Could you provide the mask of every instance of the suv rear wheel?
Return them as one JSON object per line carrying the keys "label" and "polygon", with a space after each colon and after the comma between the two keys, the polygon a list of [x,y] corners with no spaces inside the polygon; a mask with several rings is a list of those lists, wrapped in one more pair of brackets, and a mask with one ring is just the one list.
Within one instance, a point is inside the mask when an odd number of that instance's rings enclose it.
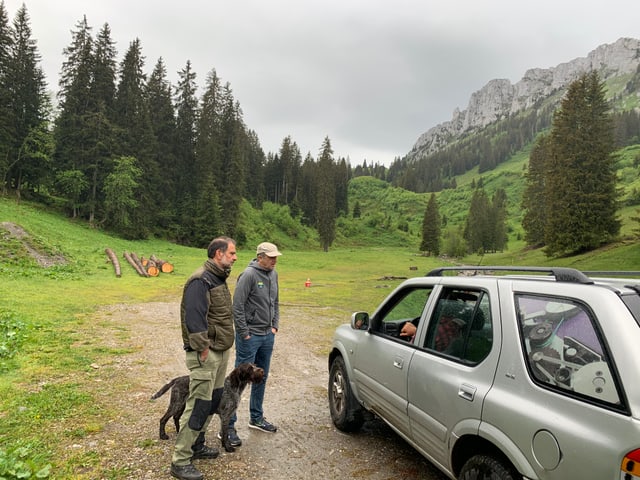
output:
{"label": "suv rear wheel", "polygon": [[353,432],[359,430],[364,422],[364,410],[357,402],[353,395],[343,358],[338,355],[333,361],[330,368],[328,390],[328,396],[330,412],[333,423],[340,430],[347,432]]}
{"label": "suv rear wheel", "polygon": [[522,478],[509,463],[487,455],[477,455],[470,458],[463,466],[459,476],[459,480],[514,480]]}

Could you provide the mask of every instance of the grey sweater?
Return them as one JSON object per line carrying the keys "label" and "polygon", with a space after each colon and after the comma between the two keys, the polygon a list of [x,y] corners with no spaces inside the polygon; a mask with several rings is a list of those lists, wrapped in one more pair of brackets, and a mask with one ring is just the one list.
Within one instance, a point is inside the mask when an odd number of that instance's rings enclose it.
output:
{"label": "grey sweater", "polygon": [[238,279],[233,298],[233,314],[236,331],[243,338],[249,335],[264,335],[270,332],[271,328],[279,329],[279,304],[278,275],[276,270],[265,270],[260,267],[256,259],[253,259]]}

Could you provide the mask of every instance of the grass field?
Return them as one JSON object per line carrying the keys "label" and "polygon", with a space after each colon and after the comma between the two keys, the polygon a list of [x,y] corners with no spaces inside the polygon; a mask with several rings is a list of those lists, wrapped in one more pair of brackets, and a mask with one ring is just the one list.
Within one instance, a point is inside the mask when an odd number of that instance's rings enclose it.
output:
{"label": "grass field", "polygon": [[[36,206],[0,198],[0,379],[0,478],[36,478],[35,472],[40,471],[40,478],[60,478],[49,471],[47,465],[56,461],[56,439],[51,426],[69,418],[83,418],[83,424],[64,434],[82,436],[101,427],[104,418],[118,413],[92,411],[91,394],[73,376],[89,369],[91,364],[127,353],[83,340],[82,333],[90,329],[94,311],[105,305],[159,301],[178,302],[184,281],[205,259],[206,250],[182,247],[160,240],[126,241],[49,213]],[[405,277],[420,275],[442,264],[445,260],[420,256],[410,248],[361,247],[332,249],[328,252],[300,247],[284,249],[278,264],[282,305],[323,308],[323,316],[332,320],[322,325],[313,324],[313,317],[299,320],[328,343],[335,326],[347,321],[351,312],[357,310],[371,311]],[[640,269],[640,246],[631,241],[577,257],[549,260],[539,251],[527,251],[516,244],[508,252],[464,259],[467,263],[489,265],[558,265],[590,270],[615,269]],[[125,251],[146,257],[154,255],[173,264],[175,272],[150,278],[140,277],[122,258]],[[228,284],[233,288],[237,276],[254,256],[253,248],[239,246],[239,258]],[[54,258],[64,258],[64,263],[44,268],[37,263],[27,247]],[[124,274],[117,279],[104,251],[108,247],[116,251]],[[19,225],[29,235],[20,241],[7,235],[2,222]],[[307,279],[311,280],[311,288],[304,287]]]}

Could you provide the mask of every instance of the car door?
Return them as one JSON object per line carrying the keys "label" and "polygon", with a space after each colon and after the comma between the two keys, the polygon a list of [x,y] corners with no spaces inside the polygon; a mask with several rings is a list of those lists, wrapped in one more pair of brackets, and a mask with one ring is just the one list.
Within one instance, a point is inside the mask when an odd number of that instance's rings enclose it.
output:
{"label": "car door", "polygon": [[407,414],[407,386],[409,367],[416,348],[411,339],[398,336],[404,322],[412,322],[419,325],[432,287],[418,286],[408,286],[397,291],[385,301],[371,319],[372,328],[369,334],[365,335],[354,354],[353,370],[361,398],[367,408],[380,416],[406,438],[410,430]]}
{"label": "car door", "polygon": [[505,285],[502,306],[504,336],[515,341],[505,342],[495,384],[487,398],[483,415],[483,430],[512,444],[511,451],[503,446],[507,452],[530,466],[534,470],[528,476],[549,479],[578,478],[582,479],[635,478],[620,472],[624,455],[638,447],[638,425],[631,415],[621,379],[624,362],[631,366],[629,380],[637,384],[638,360],[634,356],[639,340],[638,326],[617,296],[606,288],[585,289],[583,285],[551,282],[526,283],[514,281],[512,285]]}
{"label": "car door", "polygon": [[499,306],[496,284],[485,282],[482,288],[476,286],[454,287],[443,287],[433,294],[429,316],[427,333],[414,353],[409,371],[408,392],[408,416],[411,427],[411,441],[418,450],[433,461],[449,469],[448,447],[453,436],[477,431],[481,416],[483,401],[493,382],[499,351],[499,328],[495,328],[494,318]]}

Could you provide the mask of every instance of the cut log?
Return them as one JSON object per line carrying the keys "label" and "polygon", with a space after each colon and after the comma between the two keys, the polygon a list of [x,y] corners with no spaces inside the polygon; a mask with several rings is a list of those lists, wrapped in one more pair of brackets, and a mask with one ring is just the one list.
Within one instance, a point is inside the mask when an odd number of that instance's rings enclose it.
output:
{"label": "cut log", "polygon": [[131,255],[131,257],[138,267],[138,270],[143,273],[141,273],[143,276],[148,277],[150,276],[147,272],[145,268],[144,268],[140,259],[136,254],[132,252],[130,255]]}
{"label": "cut log", "polygon": [[174,266],[170,263],[166,261],[162,260],[158,258],[154,255],[150,255],[150,260],[153,261],[163,274],[164,273],[169,273],[173,272],[174,268]]}
{"label": "cut log", "polygon": [[160,271],[156,264],[153,261],[149,260],[145,260],[143,264],[144,267],[146,271],[149,275],[153,277],[157,277],[159,275]]}
{"label": "cut log", "polygon": [[116,277],[120,278],[121,276],[121,267],[116,255],[112,249],[106,247],[105,252],[108,257],[114,268]]}
{"label": "cut log", "polygon": [[145,270],[135,261],[131,254],[125,251],[123,254],[124,257],[139,275],[147,277],[148,276],[149,276]]}

